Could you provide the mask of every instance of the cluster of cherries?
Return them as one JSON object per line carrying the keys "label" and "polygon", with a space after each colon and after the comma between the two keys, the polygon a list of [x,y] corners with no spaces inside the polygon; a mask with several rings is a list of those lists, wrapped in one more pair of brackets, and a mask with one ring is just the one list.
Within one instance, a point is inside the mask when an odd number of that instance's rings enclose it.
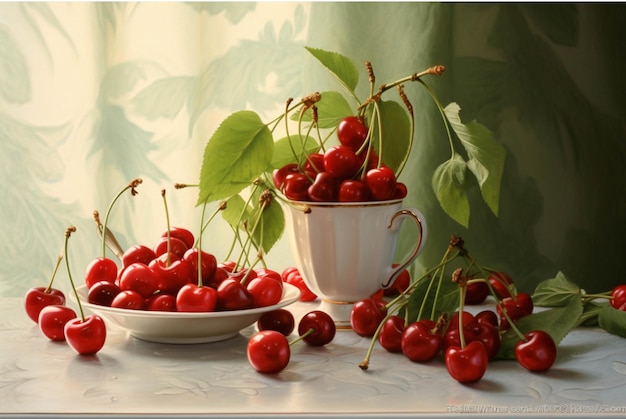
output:
{"label": "cluster of cherries", "polygon": [[397,181],[396,175],[392,169],[380,162],[377,154],[373,147],[369,145],[368,128],[361,116],[347,116],[339,123],[337,129],[338,144],[322,152],[310,153],[302,163],[289,163],[273,172],[273,185],[289,199],[295,201],[340,202],[356,202],[379,201],[405,198],[408,188],[402,183]]}
{"label": "cluster of cherries", "polygon": [[[403,354],[413,362],[429,362],[442,353],[449,374],[459,382],[474,382],[480,380],[486,371],[489,362],[494,360],[500,349],[502,333],[510,328],[516,328],[515,322],[532,313],[534,306],[531,296],[523,292],[511,293],[513,282],[510,276],[503,272],[492,272],[486,280],[470,280],[460,285],[465,288],[463,305],[449,318],[444,315],[435,321],[430,319],[423,319],[407,324],[404,317],[388,313],[388,304],[379,294],[360,301],[355,304],[351,313],[351,326],[356,333],[362,336],[371,337],[389,352]],[[555,342],[549,334],[539,329],[522,335],[515,349],[515,357],[521,365],[531,371],[545,371],[553,365],[557,352]],[[495,310],[482,310],[475,315],[463,309],[464,305],[482,304],[492,289],[498,302]],[[370,352],[360,366],[363,370],[368,368]],[[617,302],[613,299],[612,304]]]}

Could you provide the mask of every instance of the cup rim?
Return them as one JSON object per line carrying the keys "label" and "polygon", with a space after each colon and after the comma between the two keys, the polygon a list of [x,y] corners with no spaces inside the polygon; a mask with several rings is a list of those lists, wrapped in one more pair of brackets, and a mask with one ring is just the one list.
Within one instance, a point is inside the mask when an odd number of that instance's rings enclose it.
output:
{"label": "cup rim", "polygon": [[285,200],[289,206],[301,207],[305,206],[306,207],[335,208],[351,208],[366,207],[389,206],[404,202],[402,198],[398,198],[400,199],[395,199],[379,201],[348,202],[329,202],[307,201],[298,201],[286,199]]}

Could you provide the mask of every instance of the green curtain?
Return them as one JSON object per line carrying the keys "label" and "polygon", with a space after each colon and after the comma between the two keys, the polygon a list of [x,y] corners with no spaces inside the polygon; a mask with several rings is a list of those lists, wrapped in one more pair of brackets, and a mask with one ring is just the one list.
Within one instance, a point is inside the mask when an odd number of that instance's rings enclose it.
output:
{"label": "green curtain", "polygon": [[[110,226],[123,246],[154,243],[166,226],[161,190],[165,189],[172,224],[197,230],[198,212],[195,189],[174,189],[174,183],[197,183],[205,143],[226,115],[241,109],[253,109],[268,120],[278,115],[286,98],[340,87],[303,48],[309,46],[336,51],[352,58],[357,66],[369,59],[380,81],[389,81],[436,64],[446,65],[446,73],[428,82],[443,103],[458,102],[464,122],[475,119],[490,129],[507,152],[498,217],[494,216],[482,201],[476,187],[470,187],[471,209],[469,228],[462,227],[442,211],[431,189],[431,173],[449,154],[442,120],[422,88],[406,86],[417,112],[416,145],[402,180],[410,187],[406,203],[424,211],[429,225],[429,237],[415,270],[436,264],[453,233],[464,238],[467,247],[484,265],[509,271],[521,288],[532,291],[535,284],[560,272],[590,291],[604,291],[623,281],[626,265],[622,243],[626,233],[626,180],[621,171],[626,161],[624,54],[626,8],[622,4],[460,3],[321,2],[303,3],[114,3],[23,3],[0,3],[0,132],[2,179],[0,215],[2,273],[0,279],[0,296],[21,296],[29,287],[46,284],[63,244],[65,227],[75,225],[78,229],[70,241],[73,274],[80,278],[89,261],[103,252],[91,214],[97,209],[103,215],[114,196],[134,177],[144,179],[137,196],[122,195],[110,216]],[[206,235],[205,246],[219,258],[226,255],[233,233],[217,222]],[[285,238],[267,256],[269,266],[279,271],[293,263]],[[68,288],[61,268],[59,288]],[[364,68],[359,88],[367,89]]]}

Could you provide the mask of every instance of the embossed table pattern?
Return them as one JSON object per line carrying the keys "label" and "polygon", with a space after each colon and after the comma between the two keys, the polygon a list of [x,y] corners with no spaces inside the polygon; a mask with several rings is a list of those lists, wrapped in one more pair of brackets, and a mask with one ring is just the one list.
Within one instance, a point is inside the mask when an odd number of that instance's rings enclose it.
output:
{"label": "embossed table pattern", "polygon": [[[560,345],[556,364],[547,373],[537,374],[528,372],[514,362],[500,361],[492,363],[481,381],[468,385],[459,384],[450,377],[440,359],[426,364],[413,363],[402,355],[388,353],[378,346],[374,351],[368,372],[357,367],[365,355],[370,341],[348,331],[339,332],[333,342],[326,347],[314,348],[300,342],[292,346],[291,361],[287,368],[277,375],[262,375],[252,369],[246,358],[246,341],[254,331],[253,325],[234,338],[217,343],[190,345],[174,345],[151,343],[136,339],[110,326],[105,347],[94,357],[77,356],[67,344],[48,341],[25,315],[19,298],[0,299],[0,417],[46,416],[51,417],[123,416],[252,417],[304,416],[311,417],[380,417],[455,416],[461,413],[480,416],[487,414],[514,416],[557,414],[568,416],[626,416],[626,340],[596,329],[577,329],[571,332]],[[306,311],[316,308],[316,303],[297,303],[289,307],[298,320]]]}

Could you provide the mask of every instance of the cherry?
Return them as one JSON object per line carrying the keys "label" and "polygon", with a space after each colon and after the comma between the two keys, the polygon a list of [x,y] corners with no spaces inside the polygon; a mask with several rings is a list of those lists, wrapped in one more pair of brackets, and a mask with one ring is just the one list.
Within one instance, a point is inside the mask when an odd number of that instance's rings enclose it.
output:
{"label": "cherry", "polygon": [[361,162],[359,158],[351,148],[341,145],[337,145],[327,150],[324,154],[324,168],[330,175],[339,180],[349,179],[355,176],[361,168]]}
{"label": "cherry", "polygon": [[556,359],[557,353],[557,349],[553,338],[546,332],[539,330],[527,332],[524,336],[525,339],[518,342],[515,347],[515,355],[518,362],[525,368],[531,371],[538,372],[544,371],[550,368]]}
{"label": "cherry", "polygon": [[483,303],[489,294],[489,287],[486,282],[482,281],[475,282],[469,282],[466,287],[465,300],[465,304],[472,305],[477,305]]}
{"label": "cherry", "polygon": [[76,313],[72,308],[62,305],[48,305],[40,311],[38,319],[38,324],[41,331],[47,338],[53,341],[65,341],[64,327],[67,322],[77,317]]}
{"label": "cherry", "polygon": [[342,181],[339,187],[338,194],[338,202],[366,202],[370,200],[371,196],[370,192],[366,184],[359,180],[346,179]]}
{"label": "cherry", "polygon": [[278,190],[282,190],[285,179],[288,174],[295,173],[300,173],[298,164],[294,163],[291,163],[286,165],[279,169],[274,170],[273,175],[273,181],[274,185]]}
{"label": "cherry", "polygon": [[626,284],[615,286],[611,292],[610,304],[612,307],[622,311],[626,311]]}
{"label": "cherry", "polygon": [[532,313],[534,306],[531,296],[528,293],[520,292],[514,297],[507,297],[501,300],[500,304],[496,308],[497,311],[500,318],[500,330],[507,330],[510,326],[509,322],[503,312],[502,308],[503,306],[511,320],[514,321],[518,320],[523,317]]}
{"label": "cherry", "polygon": [[[165,255],[162,255],[151,261],[148,267],[153,274],[156,281],[156,289],[143,297],[149,298],[157,289],[161,292],[174,295],[179,291],[181,287],[192,281],[190,264],[184,259],[171,261],[168,265]],[[198,281],[196,276],[194,282]]]}
{"label": "cherry", "polygon": [[181,287],[176,296],[176,307],[179,312],[211,312],[216,310],[218,299],[218,291],[208,286],[199,286],[193,283],[189,283]]}
{"label": "cherry", "polygon": [[307,156],[307,160],[305,162],[303,166],[303,170],[305,174],[314,179],[316,178],[317,174],[324,171],[324,164],[323,160],[324,156],[322,153],[312,153]]}
{"label": "cherry", "polygon": [[487,278],[491,285],[496,295],[500,299],[514,296],[511,290],[515,288],[512,278],[507,273],[494,271]]}
{"label": "cherry", "polygon": [[314,181],[309,187],[307,192],[309,197],[312,201],[325,202],[333,202],[337,201],[339,186],[339,181],[332,176],[329,172],[318,172]]}
{"label": "cherry", "polygon": [[169,294],[155,294],[146,300],[145,309],[149,311],[160,311],[173,312],[177,311],[176,302],[176,296]]}
{"label": "cherry", "polygon": [[[171,238],[175,238],[180,240],[185,244],[187,248],[192,248],[195,242],[195,238],[192,232],[186,228],[178,227],[171,227],[169,230],[169,234]],[[162,233],[162,238],[167,238],[168,232],[167,230]]]}
{"label": "cherry", "polygon": [[145,309],[145,298],[141,294],[136,291],[132,290],[123,290],[118,293],[113,299],[110,306],[114,308],[128,309],[135,310],[141,310]]}
{"label": "cherry", "polygon": [[168,240],[169,242],[169,253],[176,255],[178,259],[182,259],[185,253],[189,249],[185,242],[178,238],[174,237],[166,238],[168,237],[161,237],[157,242],[153,249],[157,257],[164,254],[167,254],[168,250]]}
{"label": "cherry", "polygon": [[102,281],[115,282],[118,274],[118,268],[115,262],[111,259],[104,257],[98,257],[90,262],[86,269],[85,280],[87,287],[89,288],[97,282]]}
{"label": "cherry", "polygon": [[141,263],[133,263],[124,270],[119,281],[119,286],[122,291],[132,290],[137,292],[144,298],[148,298],[159,289],[159,279],[153,269]]}
{"label": "cherry", "polygon": [[295,327],[295,320],[293,314],[289,311],[285,309],[278,309],[263,313],[257,321],[257,327],[259,331],[268,330],[275,330],[286,336],[290,335],[293,331]]}
{"label": "cherry", "polygon": [[396,178],[392,169],[386,166],[382,166],[379,168],[374,168],[366,172],[365,182],[369,189],[374,200],[387,200],[393,198],[396,186]]}
{"label": "cherry", "polygon": [[430,320],[420,320],[409,324],[405,329],[402,336],[401,343],[402,353],[410,360],[416,362],[426,362],[431,360],[436,356],[440,349],[442,344],[442,337],[435,329],[435,323]]}
{"label": "cherry", "polygon": [[495,327],[499,326],[498,318],[495,312],[491,310],[483,310],[478,313],[474,316],[474,320],[479,323],[486,323],[490,324]]}
{"label": "cherry", "polygon": [[220,283],[217,289],[217,306],[219,310],[238,310],[251,308],[253,303],[253,299],[250,293],[242,283],[236,279],[232,278],[227,278]]}
{"label": "cherry", "polygon": [[257,333],[248,341],[247,348],[247,355],[249,362],[255,370],[261,373],[272,374],[280,372],[288,365],[290,358],[290,345],[284,334],[274,330],[264,330]]}
{"label": "cherry", "polygon": [[468,383],[475,382],[481,379],[486,371],[488,364],[488,356],[487,351],[484,345],[478,341],[472,341],[463,348],[456,346],[449,347],[445,351],[444,359],[448,371],[451,377],[462,383]]}
{"label": "cherry", "polygon": [[257,308],[271,306],[279,303],[282,297],[282,281],[278,281],[274,278],[270,276],[257,276],[247,283],[246,288],[252,298],[252,306]]}
{"label": "cherry", "polygon": [[65,324],[64,331],[65,338],[71,347],[80,355],[92,355],[98,352],[104,345],[106,338],[106,326],[104,321],[99,315],[87,315],[84,319],[78,318],[70,320]]}
{"label": "cherry", "polygon": [[65,305],[66,297],[62,291],[52,287],[58,269],[62,260],[62,256],[58,256],[53,272],[47,287],[35,287],[31,288],[26,292],[24,300],[24,305],[27,315],[37,324],[40,311],[46,306],[51,305]]}
{"label": "cherry", "polygon": [[156,257],[154,250],[144,245],[136,244],[125,251],[122,257],[122,262],[124,268],[134,263],[141,263],[147,265]]}
{"label": "cherry", "polygon": [[[459,311],[456,311],[451,317],[448,323],[448,330],[458,329],[459,323]],[[462,313],[463,318],[462,319],[463,324],[468,324],[474,321],[474,316],[473,314],[469,312],[464,310]]]}
{"label": "cherry", "polygon": [[[464,323],[463,328],[464,337],[467,342],[478,341],[482,343],[486,348],[489,360],[494,359],[500,349],[501,343],[499,331],[497,327],[489,323],[480,323],[474,320],[474,321],[468,323]],[[445,332],[443,343],[444,350],[453,346],[461,346],[460,335],[458,327]]]}
{"label": "cherry", "polygon": [[404,199],[407,195],[408,191],[407,187],[404,183],[400,182],[396,182],[394,193],[392,197],[394,199]]}
{"label": "cherry", "polygon": [[217,261],[214,255],[208,252],[202,251],[196,247],[194,247],[187,250],[184,255],[183,259],[189,267],[190,275],[189,281],[192,282],[197,283],[198,279],[198,253],[200,253],[200,264],[203,284],[211,284],[215,276],[217,268]]}
{"label": "cherry", "polygon": [[300,292],[300,296],[299,301],[306,302],[313,301],[317,299],[317,295],[312,292],[308,287],[304,281],[299,271],[296,267],[289,267],[284,270],[281,274],[283,281],[298,288]]}
{"label": "cherry", "polygon": [[309,201],[308,192],[308,188],[312,183],[306,175],[302,173],[290,173],[286,175],[281,189],[283,193],[289,200],[298,201]]}
{"label": "cherry", "polygon": [[392,315],[385,320],[378,336],[378,341],[381,346],[382,347],[389,352],[396,353],[402,352],[402,338],[405,327],[405,322],[404,318],[396,315]]}
{"label": "cherry", "polygon": [[104,306],[111,306],[112,302],[116,295],[122,291],[117,284],[106,281],[99,281],[89,288],[88,293],[88,303]]}
{"label": "cherry", "polygon": [[326,312],[319,310],[314,310],[305,314],[301,319],[298,325],[298,334],[305,342],[311,346],[322,346],[331,342],[334,338],[336,331],[336,327],[333,319]]}
{"label": "cherry", "polygon": [[371,337],[375,334],[376,330],[381,322],[385,317],[387,311],[386,304],[382,299],[366,298],[355,303],[351,311],[350,318],[351,327],[358,335],[366,337]]}
{"label": "cherry", "polygon": [[25,309],[27,314],[33,321],[37,323],[41,310],[45,307],[51,305],[64,305],[66,301],[66,297],[62,291],[57,289],[46,287],[36,287],[29,289],[26,293],[24,303]]}
{"label": "cherry", "polygon": [[356,151],[362,146],[366,139],[368,134],[368,129],[362,117],[354,116],[348,116],[340,121],[337,127],[337,135],[340,143],[345,146],[350,148]]}

